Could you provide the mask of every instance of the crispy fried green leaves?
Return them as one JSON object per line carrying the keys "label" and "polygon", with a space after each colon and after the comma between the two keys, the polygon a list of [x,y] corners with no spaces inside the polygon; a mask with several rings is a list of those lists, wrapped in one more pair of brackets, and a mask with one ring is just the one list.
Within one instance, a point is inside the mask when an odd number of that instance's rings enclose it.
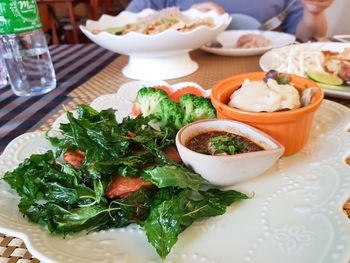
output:
{"label": "crispy fried green leaves", "polygon": [[[34,154],[22,162],[14,171],[6,173],[3,179],[21,196],[19,209],[30,221],[46,226],[52,233],[66,235],[80,231],[94,231],[116,227],[123,227],[135,222],[143,227],[149,240],[163,260],[169,254],[179,235],[183,231],[197,219],[220,215],[226,211],[226,207],[236,201],[247,198],[246,195],[233,191],[222,191],[215,189],[199,190],[208,182],[199,175],[190,171],[183,165],[177,163],[164,153],[165,148],[174,144],[175,134],[173,129],[154,130],[149,124],[150,119],[141,115],[133,119],[125,118],[122,123],[117,123],[114,109],[109,109],[98,112],[87,105],[78,105],[76,119],[72,113],[67,112],[69,123],[59,126],[63,137],[48,137],[52,145],[56,147],[56,153],[49,151],[44,154]],[[145,181],[152,182],[152,185],[144,185],[135,192],[125,198],[110,200],[105,196],[115,173],[125,177],[141,176]],[[76,169],[71,165],[62,161],[62,153],[76,150],[84,152],[85,156],[83,163]]]}
{"label": "crispy fried green leaves", "polygon": [[226,210],[226,207],[239,200],[249,198],[245,195],[233,190],[227,191],[223,191],[216,189],[210,189],[207,191],[201,191],[197,192],[189,190],[183,190],[179,193],[170,192],[166,189],[162,189],[156,197],[159,200],[156,200],[155,205],[145,223],[146,234],[150,243],[156,248],[157,252],[163,260],[170,252],[172,247],[177,241],[179,234],[189,226],[197,219],[215,216],[224,214]]}

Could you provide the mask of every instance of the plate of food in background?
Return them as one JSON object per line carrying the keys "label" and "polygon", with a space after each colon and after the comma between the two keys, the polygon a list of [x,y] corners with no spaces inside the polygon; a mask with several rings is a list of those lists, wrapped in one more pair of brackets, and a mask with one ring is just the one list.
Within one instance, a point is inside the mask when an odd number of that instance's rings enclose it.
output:
{"label": "plate of food in background", "polygon": [[259,55],[273,48],[277,48],[291,44],[295,41],[295,36],[290,34],[274,31],[246,30],[228,30],[221,33],[217,36],[215,41],[210,42],[201,47],[202,50],[219,55],[230,56],[248,56]]}
{"label": "plate of food in background", "polygon": [[333,97],[350,98],[350,43],[318,42],[320,43],[310,43],[300,44],[274,49],[264,54],[260,60],[260,66],[265,72],[273,69],[278,71],[307,77],[313,80],[323,89],[325,94]]}
{"label": "plate of food in background", "polygon": [[113,52],[130,56],[128,63],[122,71],[125,76],[134,79],[144,80],[163,79],[171,79],[189,75],[198,69],[198,64],[189,57],[189,51],[199,48],[206,43],[213,39],[229,25],[231,18],[227,13],[220,15],[214,11],[208,12],[201,12],[195,9],[191,9],[181,12],[177,7],[171,7],[158,11],[150,9],[146,9],[138,13],[123,11],[117,16],[102,15],[98,21],[88,20],[85,26],[79,27],[87,37],[95,43]]}

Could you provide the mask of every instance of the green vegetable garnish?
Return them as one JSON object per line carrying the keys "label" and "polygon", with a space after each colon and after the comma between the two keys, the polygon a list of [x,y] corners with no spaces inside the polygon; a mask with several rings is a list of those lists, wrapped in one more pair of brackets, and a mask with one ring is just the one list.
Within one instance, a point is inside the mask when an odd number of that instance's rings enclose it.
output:
{"label": "green vegetable garnish", "polygon": [[162,17],[161,20],[161,22],[166,23],[176,23],[176,21],[174,21],[168,18],[164,17]]}
{"label": "green vegetable garnish", "polygon": [[227,135],[223,135],[215,137],[209,140],[210,145],[212,146],[216,149],[214,154],[226,153],[230,155],[241,153],[247,150],[248,146],[248,145],[240,140],[238,136],[235,136],[234,134],[231,134]]}
{"label": "green vegetable garnish", "polygon": [[290,76],[288,75],[279,75],[278,78],[278,82],[277,80],[278,84],[280,84],[285,85],[290,83]]}
{"label": "green vegetable garnish", "polygon": [[103,31],[105,31],[112,34],[118,35],[122,35],[125,31],[126,30],[125,26],[122,27],[108,28]]}

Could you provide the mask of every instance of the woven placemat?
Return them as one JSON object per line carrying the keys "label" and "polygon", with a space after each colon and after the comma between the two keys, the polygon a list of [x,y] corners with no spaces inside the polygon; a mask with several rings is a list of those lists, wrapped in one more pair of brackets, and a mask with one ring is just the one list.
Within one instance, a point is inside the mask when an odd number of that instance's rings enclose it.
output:
{"label": "woven placemat", "polygon": [[[207,53],[201,50],[195,50],[189,54],[193,60],[198,63],[200,69],[190,75],[180,78],[169,80],[166,81],[171,84],[188,81],[197,83],[205,89],[210,89],[219,81],[233,75],[249,72],[260,71],[259,64],[259,60],[260,56],[242,57],[235,57],[219,56]],[[128,62],[128,56],[122,55],[115,60],[107,67],[98,74],[91,78],[90,80],[68,94],[68,96],[75,97],[88,97],[95,98],[102,94],[107,94],[116,93],[120,86],[124,83],[135,80],[125,77],[122,73],[122,69]]]}
{"label": "woven placemat", "polygon": [[67,104],[66,105],[62,105],[62,108],[48,120],[41,126],[36,130],[41,131],[45,131],[49,130],[52,126],[52,125],[57,118],[62,115],[67,111],[75,110],[77,105],[82,104],[90,105],[91,101],[92,103],[92,98],[88,97],[83,97],[81,98],[75,98]]}
{"label": "woven placemat", "polygon": [[37,259],[32,257],[32,256],[28,251],[24,243],[21,239],[4,235],[5,234],[0,234],[0,263],[37,263],[41,262]]}
{"label": "woven placemat", "polygon": [[[260,71],[258,63],[260,56],[244,57],[226,57],[213,55],[200,50],[191,52],[191,58],[199,64],[200,70],[195,72],[191,75],[180,78],[166,81],[171,84],[188,81],[196,82],[205,89],[211,89],[214,84],[223,79],[233,75],[249,72]],[[126,77],[122,74],[121,69],[128,63],[128,56],[120,56],[108,66],[98,74],[93,77],[87,82],[81,85],[68,95],[75,98],[67,104],[58,112],[54,115],[44,124],[38,130],[44,131],[49,130],[55,120],[67,110],[73,110],[79,104],[89,104],[97,97],[104,94],[116,93],[121,85],[125,83],[133,80]],[[23,241],[17,238],[0,234],[0,263],[36,263],[41,262],[33,257],[28,251]],[[350,101],[341,99],[328,98],[349,107],[350,107]],[[350,218],[350,199],[343,207],[346,215]],[[346,160],[350,167],[350,157]]]}

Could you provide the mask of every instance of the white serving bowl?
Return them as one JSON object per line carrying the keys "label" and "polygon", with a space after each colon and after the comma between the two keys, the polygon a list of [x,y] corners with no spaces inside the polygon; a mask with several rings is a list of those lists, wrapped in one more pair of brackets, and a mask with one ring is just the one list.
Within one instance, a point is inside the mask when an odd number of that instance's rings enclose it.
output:
{"label": "white serving bowl", "polygon": [[[211,184],[219,186],[227,186],[235,184],[239,182],[253,178],[261,174],[269,168],[280,158],[284,151],[284,147],[277,141],[263,132],[253,127],[237,121],[221,119],[211,119],[194,122],[182,128],[178,133],[176,137],[176,144],[181,158],[186,166],[190,168],[195,172],[199,174]],[[197,135],[208,131],[224,131],[236,134],[244,137],[252,141],[266,150],[239,154],[222,156],[215,156],[198,153],[185,147],[187,141]]]}
{"label": "white serving bowl", "polygon": [[212,28],[205,26],[199,26],[192,30],[187,32],[181,32],[171,29],[166,30],[160,33],[152,35],[148,35],[136,32],[131,32],[124,35],[114,35],[106,32],[102,32],[98,34],[91,34],[92,30],[97,29],[101,30],[103,29],[122,26],[129,23],[136,22],[137,17],[143,17],[151,13],[154,10],[146,9],[138,13],[133,13],[126,11],[122,12],[117,16],[103,15],[98,21],[88,20],[85,26],[79,26],[83,33],[91,40],[97,44],[111,51],[129,56],[129,63],[123,69],[123,74],[130,78],[143,80],[160,79],[169,79],[181,77],[192,73],[197,70],[198,66],[196,62],[192,61],[189,55],[189,51],[196,49],[215,38],[219,33],[223,32],[230,22],[231,18],[227,13],[220,15],[214,11],[206,12],[201,12],[195,9],[190,9],[182,13],[192,20],[196,18],[212,17],[216,26]]}

